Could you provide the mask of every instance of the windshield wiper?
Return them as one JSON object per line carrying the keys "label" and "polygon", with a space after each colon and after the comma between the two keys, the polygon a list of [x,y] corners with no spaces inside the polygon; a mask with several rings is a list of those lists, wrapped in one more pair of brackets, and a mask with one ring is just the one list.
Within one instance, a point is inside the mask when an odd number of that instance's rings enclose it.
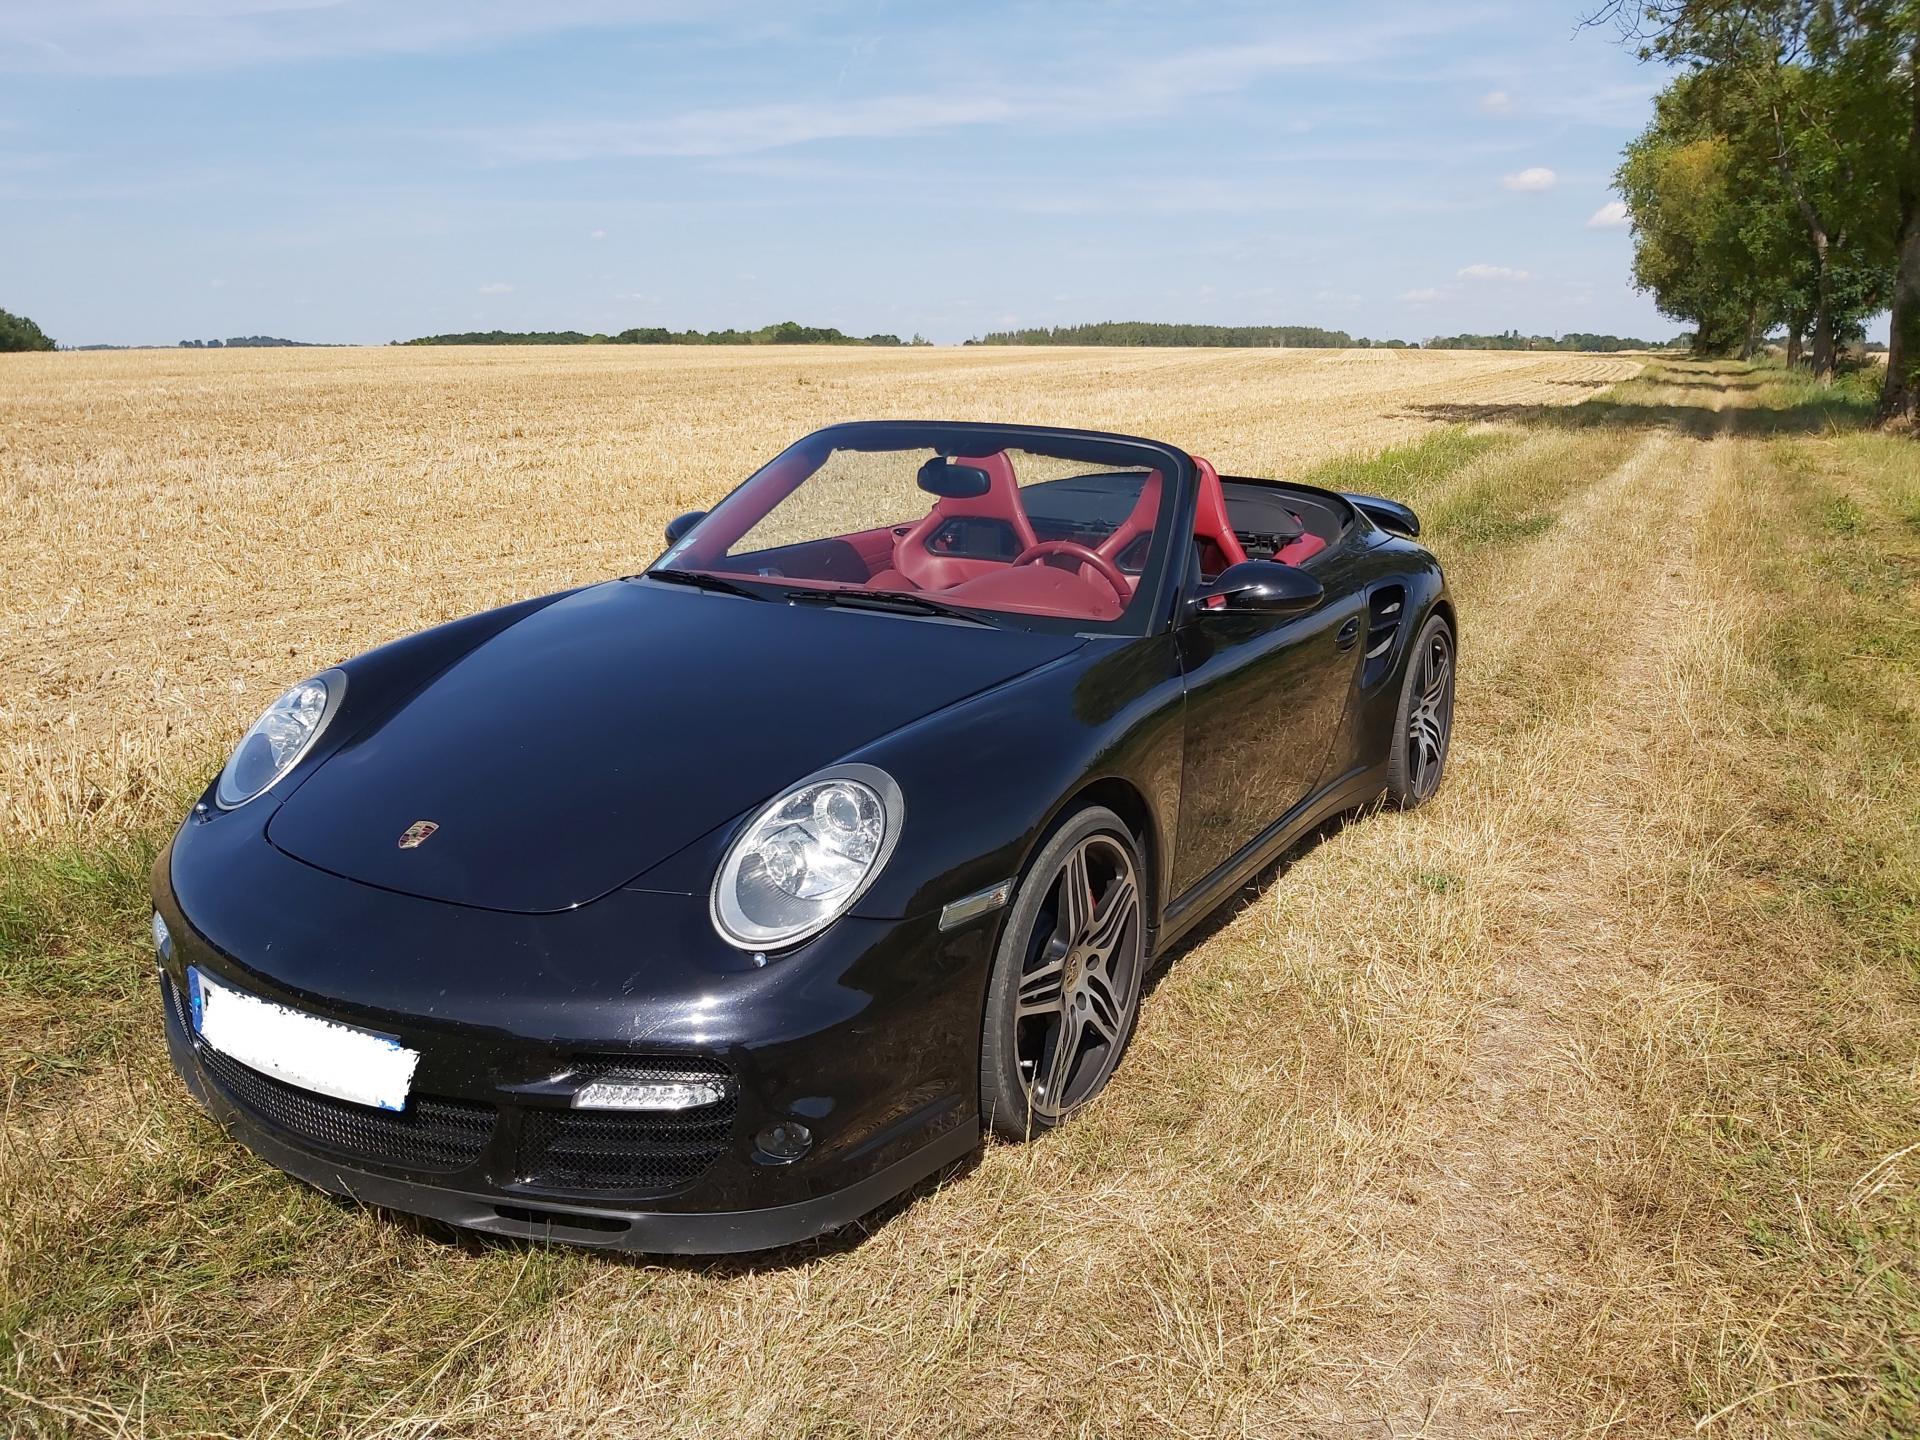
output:
{"label": "windshield wiper", "polygon": [[767,600],[767,595],[752,587],[709,572],[656,568],[645,572],[646,578],[658,581],[684,585],[694,588],[741,596],[755,600]]}
{"label": "windshield wiper", "polygon": [[998,628],[1001,623],[976,611],[937,600],[915,592],[896,591],[834,590],[787,590],[786,597],[790,602],[833,605],[851,608],[933,615]]}

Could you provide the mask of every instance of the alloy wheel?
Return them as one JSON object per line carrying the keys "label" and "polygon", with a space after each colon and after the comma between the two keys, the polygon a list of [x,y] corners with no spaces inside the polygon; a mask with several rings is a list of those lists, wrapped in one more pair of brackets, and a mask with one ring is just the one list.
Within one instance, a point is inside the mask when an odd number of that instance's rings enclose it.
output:
{"label": "alloy wheel", "polygon": [[1051,883],[1048,906],[1041,911],[1017,986],[1014,1047],[1030,1114],[1054,1123],[1099,1091],[1115,1066],[1129,1032],[1140,989],[1143,943],[1139,878],[1129,849],[1114,837],[1095,833],[1068,851]]}
{"label": "alloy wheel", "polygon": [[1434,628],[1415,659],[1414,688],[1408,719],[1408,764],[1414,800],[1423,801],[1432,795],[1440,783],[1450,741],[1454,693],[1454,667],[1451,635],[1443,626]]}

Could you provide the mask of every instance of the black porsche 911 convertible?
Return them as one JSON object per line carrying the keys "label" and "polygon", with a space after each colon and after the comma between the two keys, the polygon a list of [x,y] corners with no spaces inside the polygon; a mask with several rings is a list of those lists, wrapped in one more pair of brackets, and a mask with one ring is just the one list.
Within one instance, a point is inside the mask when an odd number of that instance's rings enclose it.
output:
{"label": "black porsche 911 convertible", "polygon": [[1456,617],[1412,512],[1380,499],[1228,475],[1168,444],[1093,432],[950,422],[837,425],[799,441],[707,512],[674,521],[665,553],[643,574],[515,604],[399,640],[292,686],[250,729],[155,866],[153,922],[169,1051],[187,1085],[235,1135],[271,1163],[331,1192],[488,1231],[666,1253],[772,1248],[854,1221],[978,1144],[984,1129],[1019,1138],[1052,1128],[1100,1094],[1126,1050],[1149,966],[1311,826],[1381,798],[1408,807],[1433,795],[1448,757]]}

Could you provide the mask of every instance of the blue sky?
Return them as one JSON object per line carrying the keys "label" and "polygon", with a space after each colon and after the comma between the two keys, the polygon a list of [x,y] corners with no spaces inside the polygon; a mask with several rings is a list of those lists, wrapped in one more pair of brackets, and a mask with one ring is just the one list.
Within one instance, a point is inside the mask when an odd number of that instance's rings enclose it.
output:
{"label": "blue sky", "polygon": [[1678,328],[1628,287],[1630,238],[1608,187],[1621,145],[1645,122],[1660,77],[1602,31],[1578,29],[1583,3],[1093,3],[1077,0],[921,5],[795,0],[765,6],[662,0],[0,0],[0,192],[15,220],[0,251],[0,306],[31,315],[63,343],[147,343],[247,333],[366,343],[452,329],[754,326],[781,319],[957,341],[996,327],[1111,319],[1320,324],[1380,338],[1506,328],[1668,335]]}

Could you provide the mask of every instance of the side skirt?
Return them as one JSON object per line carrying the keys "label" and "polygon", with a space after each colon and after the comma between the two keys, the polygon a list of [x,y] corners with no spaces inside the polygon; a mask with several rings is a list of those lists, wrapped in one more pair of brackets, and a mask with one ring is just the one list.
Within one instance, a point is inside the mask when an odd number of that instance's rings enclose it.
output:
{"label": "side skirt", "polygon": [[1294,807],[1228,860],[1169,905],[1156,934],[1153,957],[1156,962],[1184,936],[1306,833],[1337,813],[1360,806],[1379,796],[1385,789],[1387,767],[1383,764],[1355,767]]}

